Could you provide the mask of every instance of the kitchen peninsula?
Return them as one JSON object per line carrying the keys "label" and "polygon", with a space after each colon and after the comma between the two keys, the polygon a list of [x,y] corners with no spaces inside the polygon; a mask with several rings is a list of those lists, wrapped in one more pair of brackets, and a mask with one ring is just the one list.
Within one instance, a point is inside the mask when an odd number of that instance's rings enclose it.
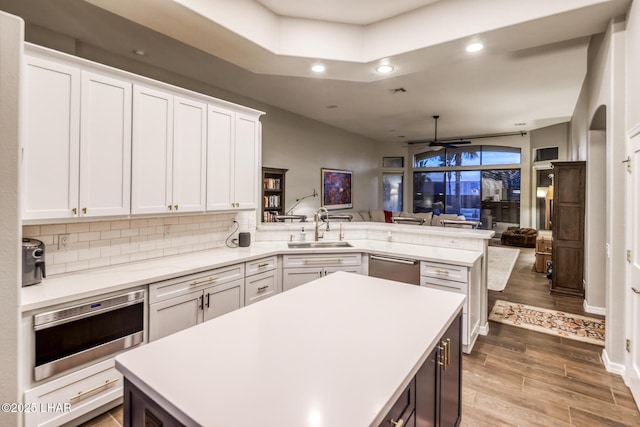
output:
{"label": "kitchen peninsula", "polygon": [[[387,419],[412,425],[415,418],[460,417],[460,315],[465,297],[458,294],[353,274],[338,272],[263,301],[117,356],[116,367],[125,377],[125,425],[133,426],[153,422],[161,425],[308,426],[335,425],[376,426]],[[442,400],[430,401],[433,391],[428,379],[434,384],[444,385],[448,395]],[[431,413],[438,404],[446,401],[447,405]],[[388,412],[393,408],[400,410],[397,414]]]}

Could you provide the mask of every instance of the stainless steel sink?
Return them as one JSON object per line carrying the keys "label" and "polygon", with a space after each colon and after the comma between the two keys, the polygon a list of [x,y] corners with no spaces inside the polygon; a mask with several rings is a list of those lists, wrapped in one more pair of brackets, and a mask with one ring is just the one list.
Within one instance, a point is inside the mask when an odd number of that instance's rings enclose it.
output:
{"label": "stainless steel sink", "polygon": [[350,243],[343,241],[339,241],[335,242],[288,242],[288,247],[291,248],[334,248],[353,247]]}

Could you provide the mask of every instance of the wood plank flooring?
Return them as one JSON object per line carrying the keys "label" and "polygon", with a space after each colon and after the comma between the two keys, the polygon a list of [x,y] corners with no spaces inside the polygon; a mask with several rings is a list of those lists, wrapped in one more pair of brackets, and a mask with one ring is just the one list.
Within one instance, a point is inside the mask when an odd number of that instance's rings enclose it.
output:
{"label": "wood plank flooring", "polygon": [[[497,323],[491,321],[489,335],[479,337],[472,353],[463,357],[463,427],[536,426],[558,426],[597,427],[640,426],[640,414],[630,393],[620,376],[606,372],[601,359],[602,347],[570,340]],[[597,317],[584,312],[581,298],[554,296],[549,294],[549,284],[544,274],[536,273],[533,267],[534,249],[521,248],[520,255],[504,292],[489,292],[489,308],[499,299]],[[83,427],[120,427],[122,423],[122,407],[120,406],[85,423]]]}

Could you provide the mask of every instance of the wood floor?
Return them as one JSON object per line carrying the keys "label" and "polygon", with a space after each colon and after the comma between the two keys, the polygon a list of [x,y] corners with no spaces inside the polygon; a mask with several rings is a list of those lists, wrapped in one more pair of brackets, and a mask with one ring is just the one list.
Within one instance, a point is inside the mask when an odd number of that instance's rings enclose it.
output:
{"label": "wood floor", "polygon": [[[640,415],[630,393],[619,376],[606,372],[601,359],[602,347],[570,340],[491,322],[489,334],[479,338],[471,354],[463,357],[463,396],[462,427],[534,426],[580,426],[584,427],[615,426],[640,426]],[[544,275],[533,270],[534,249],[521,249],[520,255],[504,292],[489,292],[489,308],[499,299],[596,317],[583,311],[581,298],[550,296],[548,281]],[[118,407],[84,424],[83,427],[118,427],[122,425],[122,407]]]}

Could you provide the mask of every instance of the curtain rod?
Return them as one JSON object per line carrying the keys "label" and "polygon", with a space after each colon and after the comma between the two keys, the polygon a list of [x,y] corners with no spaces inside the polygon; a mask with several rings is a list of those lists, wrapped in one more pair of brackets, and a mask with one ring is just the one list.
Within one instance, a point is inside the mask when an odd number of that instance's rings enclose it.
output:
{"label": "curtain rod", "polygon": [[456,137],[440,139],[436,141],[432,140],[420,141],[412,141],[406,142],[410,145],[421,144],[427,144],[431,142],[439,142],[446,143],[459,141],[466,140],[476,139],[491,138],[511,136],[523,136],[527,135],[527,131],[520,131],[516,132],[511,132],[490,134],[476,135],[472,136]]}

